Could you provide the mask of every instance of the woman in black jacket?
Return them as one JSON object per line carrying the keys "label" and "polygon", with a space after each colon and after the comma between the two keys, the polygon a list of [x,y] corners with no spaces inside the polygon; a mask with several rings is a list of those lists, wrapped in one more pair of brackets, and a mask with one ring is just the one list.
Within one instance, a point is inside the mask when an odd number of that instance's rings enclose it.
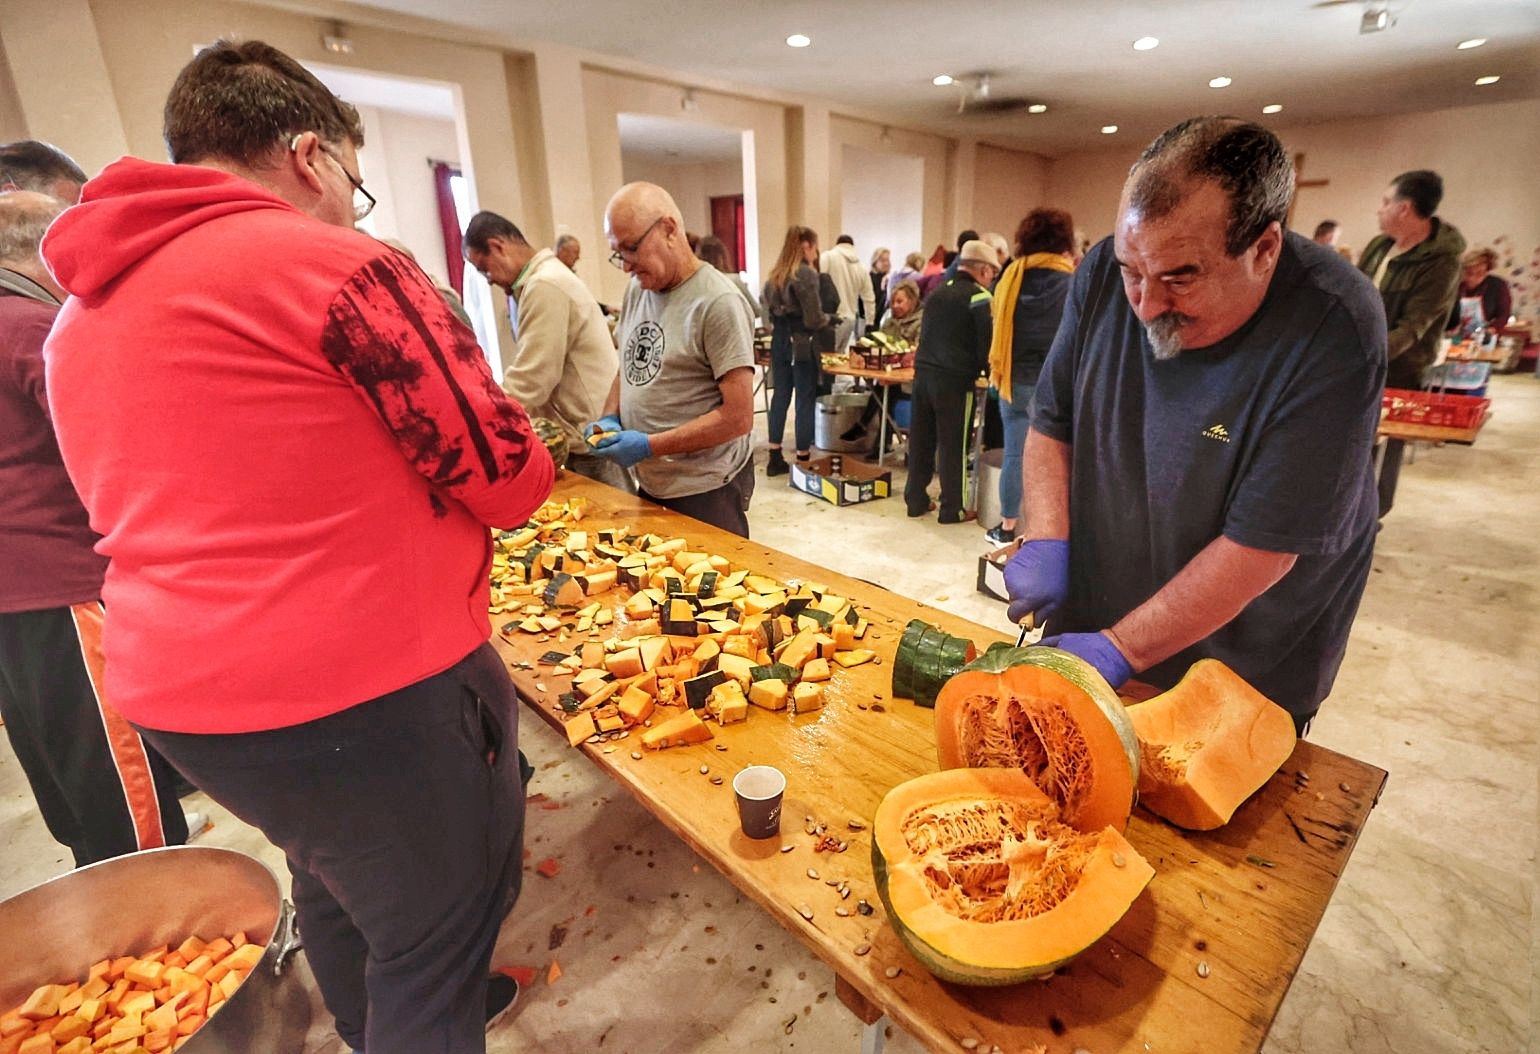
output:
{"label": "woman in black jacket", "polygon": [[1061,320],[1070,282],[1076,245],[1073,220],[1066,211],[1042,207],[1027,214],[1016,231],[1016,258],[1008,265],[995,286],[993,306],[994,325],[990,359],[990,383],[999,391],[1005,448],[999,487],[1002,523],[986,532],[989,540],[1001,545],[1014,540],[1020,516],[1023,486],[1022,461],[1037,380]]}
{"label": "woman in black jacket", "polygon": [[816,339],[820,331],[830,328],[830,321],[820,304],[818,236],[809,227],[793,226],[788,229],[782,249],[765,285],[763,303],[772,324],[771,364],[772,394],[768,423],[770,451],[766,476],[777,476],[790,472],[782,453],[786,415],[794,394],[796,398],[795,442],[798,462],[807,463],[813,442],[817,391],[820,368]]}

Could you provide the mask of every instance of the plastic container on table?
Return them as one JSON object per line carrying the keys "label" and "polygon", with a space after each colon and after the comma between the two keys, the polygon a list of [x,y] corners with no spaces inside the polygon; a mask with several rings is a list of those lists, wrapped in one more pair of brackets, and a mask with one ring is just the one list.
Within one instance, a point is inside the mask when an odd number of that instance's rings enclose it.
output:
{"label": "plastic container on table", "polygon": [[1486,398],[1456,394],[1438,393],[1416,390],[1387,388],[1384,392],[1382,403],[1387,421],[1457,428],[1472,428],[1480,425],[1492,402]]}

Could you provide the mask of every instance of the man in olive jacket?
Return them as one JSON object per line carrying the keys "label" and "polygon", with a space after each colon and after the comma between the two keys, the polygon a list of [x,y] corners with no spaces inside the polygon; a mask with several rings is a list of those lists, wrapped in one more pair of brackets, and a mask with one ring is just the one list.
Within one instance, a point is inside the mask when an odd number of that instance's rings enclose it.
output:
{"label": "man in olive jacket", "polygon": [[[1416,389],[1423,387],[1425,373],[1437,358],[1438,346],[1458,292],[1462,255],[1467,244],[1458,230],[1435,214],[1443,195],[1443,181],[1437,173],[1425,169],[1401,173],[1384,191],[1377,217],[1382,234],[1370,241],[1357,265],[1380,290],[1386,312],[1389,365],[1385,387]],[[1379,483],[1381,519],[1391,508],[1405,445],[1401,440],[1388,440]]]}

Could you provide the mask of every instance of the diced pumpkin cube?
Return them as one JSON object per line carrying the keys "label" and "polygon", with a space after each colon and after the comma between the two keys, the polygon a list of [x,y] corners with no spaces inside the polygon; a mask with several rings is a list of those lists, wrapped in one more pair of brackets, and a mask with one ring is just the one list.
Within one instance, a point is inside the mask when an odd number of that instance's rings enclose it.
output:
{"label": "diced pumpkin cube", "polygon": [[[599,732],[593,716],[587,712],[579,712],[565,722],[564,728],[571,746],[576,747]],[[214,983],[228,971],[220,969],[223,964],[218,964],[210,970],[206,978],[210,983]]]}
{"label": "diced pumpkin cube", "polygon": [[617,704],[619,712],[629,724],[636,725],[646,721],[655,710],[655,701],[652,694],[634,685],[629,687],[621,694]]}
{"label": "diced pumpkin cube", "polygon": [[697,715],[694,710],[688,710],[683,713],[651,728],[644,732],[642,738],[644,747],[656,750],[683,744],[703,742],[712,738],[712,731]]}
{"label": "diced pumpkin cube", "polygon": [[788,690],[785,682],[776,677],[754,682],[749,689],[749,701],[763,708],[774,711],[786,709],[788,699]]}
{"label": "diced pumpkin cube", "polygon": [[837,653],[834,657],[835,661],[843,667],[849,668],[861,665],[876,658],[876,653],[868,649],[856,649],[851,651]]}
{"label": "diced pumpkin cube", "polygon": [[832,675],[828,660],[823,658],[816,658],[810,660],[803,666],[799,680],[803,682],[820,682],[829,680]]}
{"label": "diced pumpkin cube", "polygon": [[631,677],[644,671],[644,666],[639,648],[629,648],[607,656],[604,662],[605,668],[615,676],[620,678]]}
{"label": "diced pumpkin cube", "polygon": [[61,1001],[65,993],[65,987],[61,985],[47,984],[36,988],[17,1010],[18,1016],[31,1021],[41,1021],[56,1015]]}
{"label": "diced pumpkin cube", "polygon": [[843,651],[851,650],[854,646],[855,639],[855,626],[844,622],[836,622],[831,631],[836,650]]}
{"label": "diced pumpkin cube", "polygon": [[53,1041],[58,1044],[68,1043],[78,1037],[86,1035],[90,1031],[91,1022],[72,1014],[65,1017],[49,1031]]}
{"label": "diced pumpkin cube", "polygon": [[793,687],[791,708],[793,712],[798,714],[811,712],[820,709],[823,704],[823,690],[820,684],[805,682],[800,682]]}

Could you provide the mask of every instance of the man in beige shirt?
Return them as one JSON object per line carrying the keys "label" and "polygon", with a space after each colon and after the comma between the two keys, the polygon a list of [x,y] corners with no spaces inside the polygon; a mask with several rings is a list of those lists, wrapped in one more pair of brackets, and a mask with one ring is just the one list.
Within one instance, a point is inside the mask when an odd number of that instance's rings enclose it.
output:
{"label": "man in beige shirt", "polygon": [[463,237],[466,260],[491,283],[503,289],[513,300],[516,347],[514,359],[505,374],[502,387],[532,415],[556,421],[567,435],[570,449],[567,465],[572,471],[612,486],[635,491],[629,473],[612,460],[591,455],[582,434],[583,425],[600,417],[618,369],[618,353],[600,307],[587,287],[551,249],[535,250],[515,225],[496,213],[481,211],[472,218]]}

